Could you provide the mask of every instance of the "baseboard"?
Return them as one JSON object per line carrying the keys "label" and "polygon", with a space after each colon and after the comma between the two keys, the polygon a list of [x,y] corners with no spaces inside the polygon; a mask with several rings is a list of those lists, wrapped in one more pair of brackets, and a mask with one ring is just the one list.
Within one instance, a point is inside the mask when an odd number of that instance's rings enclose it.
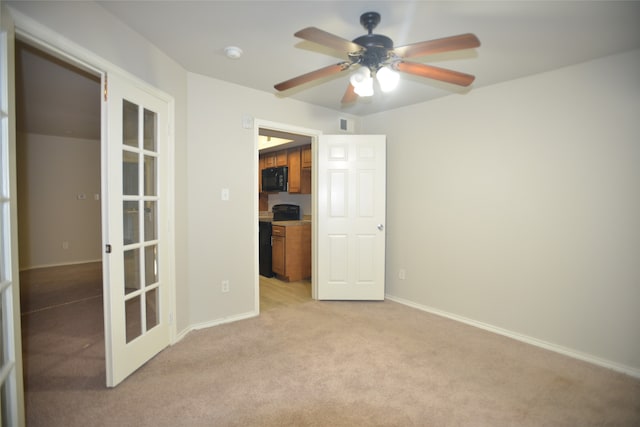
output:
{"label": "baseboard", "polygon": [[387,294],[386,299],[426,312],[456,321],[491,332],[501,335],[573,358],[629,375],[636,378],[640,378],[640,369],[634,368],[588,354],[541,340],[505,329],[471,319],[427,306]]}
{"label": "baseboard", "polygon": [[97,262],[102,262],[102,259],[97,259],[93,260],[75,261],[60,263],[48,264],[32,266],[25,267],[21,267],[19,271],[26,271],[44,268],[57,267],[66,266],[79,265]]}
{"label": "baseboard", "polygon": [[191,332],[197,330],[218,326],[223,324],[230,323],[255,317],[259,316],[259,312],[252,311],[236,315],[226,317],[218,319],[189,326],[189,327],[182,331],[177,335],[175,340],[172,344],[179,342]]}

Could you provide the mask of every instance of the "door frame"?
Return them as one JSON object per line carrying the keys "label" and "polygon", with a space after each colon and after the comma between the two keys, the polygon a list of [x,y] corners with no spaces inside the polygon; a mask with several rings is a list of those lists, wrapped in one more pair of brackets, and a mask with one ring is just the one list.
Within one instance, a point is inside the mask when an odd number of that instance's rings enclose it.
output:
{"label": "door frame", "polygon": [[[323,132],[319,130],[297,126],[255,118],[253,119],[254,163],[254,209],[254,257],[255,280],[254,287],[254,309],[256,314],[260,314],[259,261],[259,205],[258,201],[259,193],[258,183],[259,153],[259,133],[260,129],[266,129],[311,137],[312,169],[311,175],[312,179],[312,218],[317,218],[317,170],[313,166],[316,164],[318,141]],[[313,299],[317,299],[316,273],[317,257],[316,243],[317,245],[317,221],[312,221],[312,249],[311,253],[312,263],[312,271],[311,290]]]}
{"label": "door frame", "polygon": [[[134,85],[161,99],[168,104],[168,120],[169,130],[167,151],[165,155],[170,159],[175,158],[175,101],[173,97],[94,53],[73,42],[18,11],[11,9],[16,38],[77,67],[99,76],[101,80],[101,87],[105,88],[105,81],[110,73],[114,73],[126,79]],[[169,276],[167,282],[169,302],[169,345],[174,344],[177,340],[176,302],[175,227],[175,165],[172,161],[167,164],[167,192],[166,197],[169,208],[167,214],[167,222],[169,226],[166,242],[168,249],[168,266]],[[106,186],[108,181],[107,158],[108,143],[107,138],[108,122],[107,111],[103,92],[101,99],[101,193],[106,194]],[[108,201],[106,197],[101,197],[102,247],[108,244]],[[103,276],[103,286],[108,285],[107,276]],[[108,255],[103,251],[102,261],[105,262]]]}

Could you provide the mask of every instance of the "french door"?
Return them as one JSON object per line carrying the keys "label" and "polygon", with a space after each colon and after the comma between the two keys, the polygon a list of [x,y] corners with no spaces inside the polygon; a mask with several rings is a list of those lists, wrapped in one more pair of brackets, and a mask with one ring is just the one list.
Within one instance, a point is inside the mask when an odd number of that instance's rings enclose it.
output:
{"label": "french door", "polygon": [[170,343],[170,289],[172,285],[170,277],[168,195],[168,128],[169,106],[167,101],[111,72],[106,78],[105,100],[107,117],[106,160],[103,182],[107,219],[104,234],[106,243],[104,260],[105,308],[105,333],[107,386],[114,387]]}
{"label": "french door", "polygon": [[323,300],[383,300],[385,293],[385,232],[384,228],[386,215],[386,137],[382,135],[323,135],[319,137],[317,163],[318,172],[317,187],[318,192],[317,237],[317,298]]}
{"label": "french door", "polygon": [[15,110],[14,87],[14,42],[15,38],[13,24],[4,5],[0,3],[0,171],[0,426],[24,426],[24,407],[21,352],[19,285],[19,277],[17,257],[17,214],[15,152]]}

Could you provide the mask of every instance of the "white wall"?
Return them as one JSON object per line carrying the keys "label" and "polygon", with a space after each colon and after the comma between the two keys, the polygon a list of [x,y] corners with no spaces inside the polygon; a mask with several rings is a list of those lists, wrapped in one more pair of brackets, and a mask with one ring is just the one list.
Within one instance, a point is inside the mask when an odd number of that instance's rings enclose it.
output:
{"label": "white wall", "polygon": [[[384,133],[388,135],[387,293],[418,305],[530,337],[640,373],[640,78],[640,51],[634,51],[494,86],[473,90],[465,96],[452,95],[435,101],[366,117],[362,124],[367,133]],[[399,269],[406,269],[406,280],[398,280]]]}
{"label": "white wall", "polygon": [[[100,141],[31,134],[17,134],[18,203],[20,268],[24,269],[101,260],[101,232],[100,199],[95,200],[94,195],[100,196]],[[63,242],[68,242],[67,249],[63,248]],[[78,198],[82,193],[86,199]]]}
{"label": "white wall", "polygon": [[[191,285],[190,324],[198,325],[252,312],[254,308],[254,285],[258,274],[253,253],[257,243],[257,150],[254,139],[254,130],[242,128],[242,117],[246,115],[263,120],[331,133],[339,133],[339,120],[344,114],[287,99],[280,99],[269,93],[261,92],[191,73],[188,76],[188,136],[189,142],[188,167],[189,276]],[[230,292],[224,294],[220,292],[222,280],[230,280]],[[230,201],[222,201],[220,195],[222,188],[230,189]]]}

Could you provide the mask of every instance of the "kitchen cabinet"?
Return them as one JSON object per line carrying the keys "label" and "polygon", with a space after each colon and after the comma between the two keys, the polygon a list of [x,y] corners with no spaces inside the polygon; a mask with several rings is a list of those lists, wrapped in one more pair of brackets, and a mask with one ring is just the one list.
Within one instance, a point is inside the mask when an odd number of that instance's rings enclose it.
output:
{"label": "kitchen cabinet", "polygon": [[[310,160],[311,145],[306,145],[308,146],[297,147],[289,149],[288,154],[288,189],[289,193],[311,194],[311,158]],[[305,156],[307,157],[306,166],[305,165]],[[304,153],[308,151],[307,155]]]}
{"label": "kitchen cabinet", "polygon": [[281,226],[272,226],[272,240],[271,244],[272,256],[272,271],[276,274],[281,276],[285,276],[285,227]]}
{"label": "kitchen cabinet", "polygon": [[302,147],[301,154],[301,160],[302,168],[311,168],[312,164],[311,146],[310,144]]}
{"label": "kitchen cabinet", "polygon": [[288,150],[288,193],[301,193],[301,147],[296,147]]}
{"label": "kitchen cabinet", "polygon": [[288,151],[285,149],[280,150],[263,154],[264,155],[259,156],[264,159],[264,163],[263,168],[283,166],[287,166],[288,158]]}
{"label": "kitchen cabinet", "polygon": [[272,270],[279,278],[288,281],[296,281],[311,278],[311,223],[298,222],[294,225],[272,225]]}

